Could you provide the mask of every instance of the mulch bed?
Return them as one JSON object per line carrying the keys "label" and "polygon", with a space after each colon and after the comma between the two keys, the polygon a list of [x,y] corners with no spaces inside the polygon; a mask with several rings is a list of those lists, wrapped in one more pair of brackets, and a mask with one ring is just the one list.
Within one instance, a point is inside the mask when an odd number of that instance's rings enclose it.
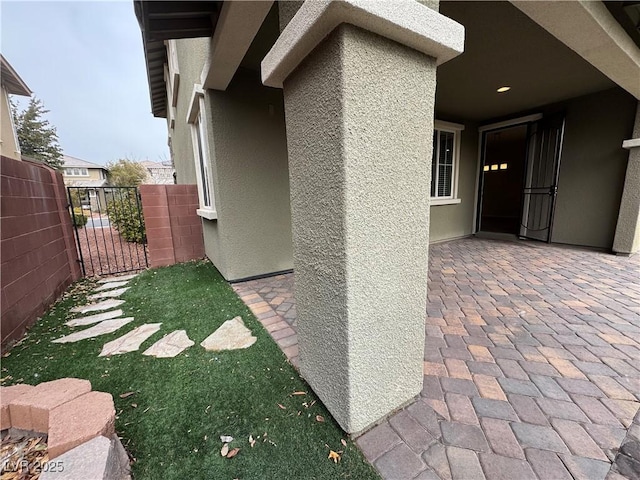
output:
{"label": "mulch bed", "polygon": [[47,445],[44,438],[38,437],[25,437],[13,438],[8,435],[2,439],[0,449],[0,459],[1,465],[0,480],[38,480],[41,474],[46,468],[48,460]]}
{"label": "mulch bed", "polygon": [[90,277],[144,269],[148,266],[145,257],[145,245],[126,242],[112,226],[107,228],[87,228],[77,229],[85,268],[86,277]]}

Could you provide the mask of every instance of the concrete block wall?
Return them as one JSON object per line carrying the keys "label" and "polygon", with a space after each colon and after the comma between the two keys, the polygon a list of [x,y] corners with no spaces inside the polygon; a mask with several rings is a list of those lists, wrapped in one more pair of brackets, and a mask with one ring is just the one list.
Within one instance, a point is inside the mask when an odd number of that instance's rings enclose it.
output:
{"label": "concrete block wall", "polygon": [[0,160],[0,270],[1,304],[0,321],[1,325],[0,342],[3,348],[22,337],[26,330],[59,296],[69,284],[81,277],[81,273],[68,205],[67,195],[61,174],[46,166],[26,161],[19,161],[2,156]]}
{"label": "concrete block wall", "polygon": [[199,206],[197,185],[141,185],[140,190],[146,229],[150,266],[155,267],[164,266],[205,257],[202,224],[201,218],[195,213]]}

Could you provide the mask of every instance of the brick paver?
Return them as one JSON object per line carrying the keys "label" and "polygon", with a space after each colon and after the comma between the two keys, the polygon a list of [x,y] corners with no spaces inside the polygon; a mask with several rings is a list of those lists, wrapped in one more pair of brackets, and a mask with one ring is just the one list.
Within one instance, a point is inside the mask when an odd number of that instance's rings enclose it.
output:
{"label": "brick paver", "polygon": [[[618,452],[640,407],[640,256],[625,258],[604,253],[539,244],[467,239],[430,246],[428,301],[425,323],[424,387],[418,400],[357,439],[359,447],[385,478],[455,479],[460,478],[605,479],[615,480],[631,462],[640,465],[640,459]],[[275,338],[292,363],[297,366],[296,315],[292,273],[233,285],[236,291]],[[622,462],[616,471],[610,467],[617,454]]]}

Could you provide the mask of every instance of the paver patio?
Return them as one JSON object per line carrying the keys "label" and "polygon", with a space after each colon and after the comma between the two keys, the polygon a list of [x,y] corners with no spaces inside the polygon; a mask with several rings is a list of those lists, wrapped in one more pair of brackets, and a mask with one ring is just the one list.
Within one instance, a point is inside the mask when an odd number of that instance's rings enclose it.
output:
{"label": "paver patio", "polygon": [[[626,258],[588,250],[531,243],[466,239],[430,246],[428,302],[425,326],[424,387],[419,399],[361,436],[356,442],[384,478],[457,479],[564,479],[618,479],[617,467],[640,476],[640,458],[636,455],[616,455],[627,434],[640,431],[640,318],[640,257]],[[298,359],[293,273],[236,284],[234,288],[268,330],[294,365]],[[628,451],[638,452],[640,445],[637,437]]]}

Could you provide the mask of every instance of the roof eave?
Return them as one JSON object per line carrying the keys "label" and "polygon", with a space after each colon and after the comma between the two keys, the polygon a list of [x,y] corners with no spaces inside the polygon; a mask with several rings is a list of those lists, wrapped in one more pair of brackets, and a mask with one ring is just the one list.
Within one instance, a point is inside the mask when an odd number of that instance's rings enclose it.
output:
{"label": "roof eave", "polygon": [[0,54],[2,84],[9,94],[25,96],[31,96],[33,92],[29,88],[26,83],[19,75],[3,55]]}

